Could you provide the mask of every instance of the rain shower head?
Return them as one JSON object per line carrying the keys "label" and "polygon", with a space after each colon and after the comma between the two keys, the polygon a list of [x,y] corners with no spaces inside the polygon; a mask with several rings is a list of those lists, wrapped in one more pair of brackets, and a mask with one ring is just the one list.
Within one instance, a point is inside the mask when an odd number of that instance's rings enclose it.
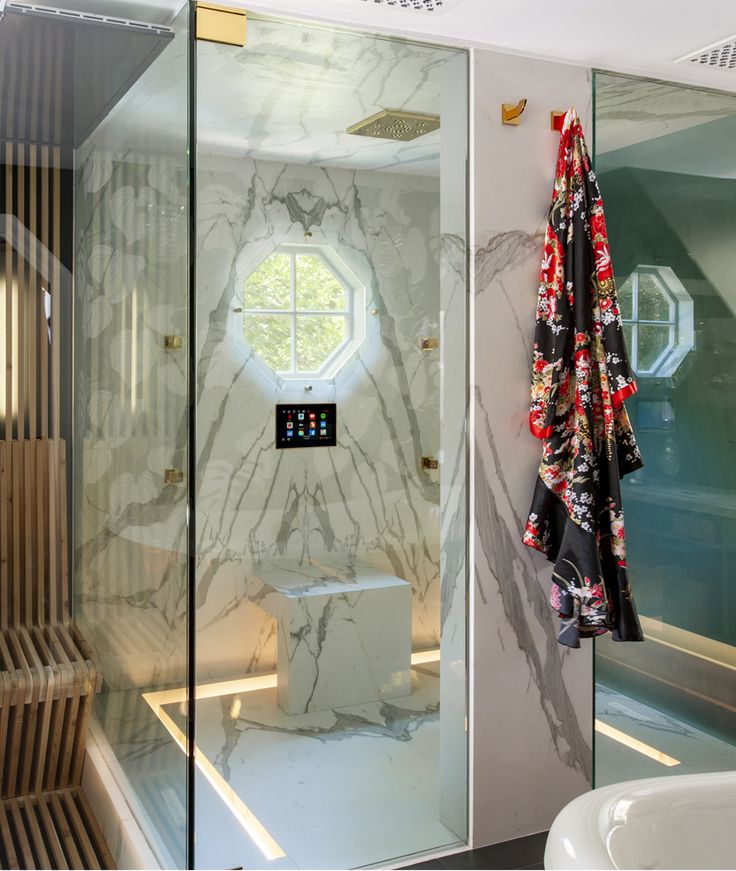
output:
{"label": "rain shower head", "polygon": [[346,132],[350,134],[397,141],[410,141],[440,128],[440,116],[431,114],[425,114],[408,111],[385,109],[347,128]]}

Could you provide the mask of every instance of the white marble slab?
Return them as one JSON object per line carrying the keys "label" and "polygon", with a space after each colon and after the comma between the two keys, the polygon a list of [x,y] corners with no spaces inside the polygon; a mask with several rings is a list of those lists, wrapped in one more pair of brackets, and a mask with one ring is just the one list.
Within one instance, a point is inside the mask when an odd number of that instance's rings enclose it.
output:
{"label": "white marble slab", "polygon": [[278,703],[289,716],[407,695],[410,690],[411,628],[411,586],[406,581],[369,567],[353,564],[346,568],[333,568],[323,562],[302,564],[295,561],[286,561],[261,568],[257,574],[264,585],[255,600],[259,607],[276,619],[278,627]]}
{"label": "white marble slab", "polygon": [[[583,68],[483,51],[475,51],[474,162],[475,229],[474,364],[474,511],[474,646],[473,697],[474,843],[481,846],[545,830],[565,804],[589,787],[592,774],[592,646],[568,652],[556,642],[557,621],[547,601],[551,572],[549,564],[520,543],[540,459],[540,444],[528,434],[530,364],[543,236],[550,202],[559,136],[550,130],[550,111],[577,105],[586,134],[591,137],[591,73]],[[518,127],[501,125],[499,104],[529,99]]]}
{"label": "white marble slab", "polygon": [[[330,869],[358,868],[376,864],[394,868],[398,856],[457,843],[457,836],[439,821],[441,784],[438,761],[440,721],[438,711],[439,689],[437,675],[423,670],[412,669],[412,696],[302,715],[286,716],[277,705],[276,690],[263,690],[202,700],[198,704],[197,745],[288,855],[274,864],[275,868]],[[234,820],[226,804],[213,790],[198,790],[197,867],[263,867],[264,857]],[[168,710],[176,719],[180,716],[173,705]]]}

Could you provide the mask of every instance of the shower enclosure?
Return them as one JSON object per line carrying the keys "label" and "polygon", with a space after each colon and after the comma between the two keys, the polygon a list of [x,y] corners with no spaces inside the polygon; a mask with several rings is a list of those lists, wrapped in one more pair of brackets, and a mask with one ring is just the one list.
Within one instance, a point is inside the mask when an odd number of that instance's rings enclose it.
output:
{"label": "shower enclosure", "polygon": [[596,641],[596,785],[630,778],[733,769],[736,764],[736,597],[732,580],[733,531],[736,484],[732,459],[736,374],[732,351],[736,306],[733,281],[735,220],[732,133],[736,124],[736,99],[733,95],[602,73],[595,75],[596,166],[604,199],[624,327],[639,389],[627,404],[645,461],[645,468],[623,481],[630,573],[646,639],[645,644],[621,645],[602,638]]}
{"label": "shower enclosure", "polygon": [[462,51],[248,15],[245,45],[205,39],[201,7],[183,8],[173,21],[150,23],[145,63],[117,83],[116,99],[74,145],[74,600],[76,621],[102,674],[91,734],[160,867],[360,868],[467,840],[467,491],[467,54]]}

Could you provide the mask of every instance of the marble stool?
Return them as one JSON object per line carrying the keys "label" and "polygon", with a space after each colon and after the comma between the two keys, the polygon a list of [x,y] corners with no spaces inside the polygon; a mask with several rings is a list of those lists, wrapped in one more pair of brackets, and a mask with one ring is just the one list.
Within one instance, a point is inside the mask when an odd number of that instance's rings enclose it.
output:
{"label": "marble stool", "polygon": [[278,703],[282,710],[290,715],[343,707],[410,694],[411,620],[411,585],[404,580],[367,566],[355,565],[341,569],[318,563],[301,565],[295,562],[270,563],[258,573],[265,586],[252,601],[278,621]]}

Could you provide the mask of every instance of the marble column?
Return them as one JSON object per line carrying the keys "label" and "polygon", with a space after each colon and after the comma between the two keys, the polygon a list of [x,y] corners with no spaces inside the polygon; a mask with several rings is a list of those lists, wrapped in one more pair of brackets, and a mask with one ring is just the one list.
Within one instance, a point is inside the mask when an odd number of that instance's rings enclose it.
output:
{"label": "marble column", "polygon": [[[590,787],[592,771],[592,646],[570,652],[556,642],[557,620],[546,603],[551,570],[545,559],[523,547],[520,540],[539,461],[540,445],[528,433],[529,372],[538,276],[545,222],[551,194],[558,135],[550,130],[550,111],[577,105],[587,134],[591,132],[591,75],[584,68],[478,50],[474,54],[474,225],[475,283],[474,306],[474,527],[472,731],[473,751],[473,841],[477,847],[545,830],[565,803]],[[501,125],[501,103],[529,100],[519,127]]]}

